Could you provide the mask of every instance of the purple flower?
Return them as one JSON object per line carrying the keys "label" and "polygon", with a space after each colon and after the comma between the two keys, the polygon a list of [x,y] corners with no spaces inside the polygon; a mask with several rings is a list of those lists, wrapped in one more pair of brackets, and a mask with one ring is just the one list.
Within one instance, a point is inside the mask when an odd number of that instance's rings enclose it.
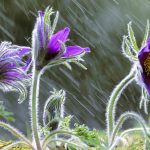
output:
{"label": "purple flower", "polygon": [[84,52],[90,52],[90,50],[88,47],[84,48],[81,47],[77,45],[71,46],[66,46],[64,47],[65,51],[62,50],[62,45],[66,45],[64,44],[68,41],[68,37],[70,32],[70,28],[66,27],[63,29],[59,31],[54,34],[51,34],[51,27],[45,20],[45,15],[47,15],[48,14],[44,14],[41,10],[40,12],[39,10],[37,19],[33,33],[33,42],[32,40],[33,48],[33,61],[37,60],[36,61],[36,64],[38,68],[41,68],[46,65],[51,61],[55,59],[56,58],[67,58],[74,57]]}
{"label": "purple flower", "polygon": [[147,41],[147,43],[145,45],[140,51],[138,55],[138,57],[141,67],[141,79],[143,83],[144,86],[150,95],[150,37]]}
{"label": "purple flower", "polygon": [[[49,61],[55,57],[60,53],[61,49],[61,43],[65,43],[68,39],[69,34],[70,32],[70,28],[67,27],[65,28],[64,29],[59,31],[55,34],[53,34],[49,40],[47,47],[47,55],[46,53],[47,58]],[[83,52],[90,52],[90,49],[88,48],[83,48],[77,45],[73,45],[75,46],[67,46],[65,47],[66,51],[64,51],[64,53],[60,56],[63,57],[73,57],[82,53]]]}
{"label": "purple flower", "polygon": [[27,71],[31,61],[31,58],[26,58],[23,56],[29,55],[27,54],[31,53],[31,48],[27,47],[22,47],[14,45],[10,45],[12,44],[8,42],[2,42],[0,45],[0,88],[4,91],[13,91],[11,90],[19,91],[21,94],[19,100],[20,101],[24,100],[26,96],[26,85],[30,78],[30,75],[26,73],[28,72]]}

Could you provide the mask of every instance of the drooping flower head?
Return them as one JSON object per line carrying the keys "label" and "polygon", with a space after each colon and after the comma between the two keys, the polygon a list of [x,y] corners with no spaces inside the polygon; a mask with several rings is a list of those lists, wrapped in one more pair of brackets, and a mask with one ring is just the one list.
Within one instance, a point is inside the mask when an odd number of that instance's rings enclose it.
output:
{"label": "drooping flower head", "polygon": [[141,74],[142,80],[144,84],[144,85],[147,90],[150,96],[150,38],[149,38],[146,43],[144,47],[139,51],[138,56],[139,61],[141,66]]}
{"label": "drooping flower head", "polygon": [[131,21],[128,25],[128,35],[123,37],[122,49],[123,53],[133,64],[132,72],[134,70],[135,75],[134,75],[136,82],[140,85],[141,89],[141,93],[140,108],[144,105],[144,109],[145,113],[148,113],[147,106],[148,106],[148,102],[150,99],[150,45],[149,28],[150,24],[148,19],[147,22],[145,34],[142,42],[140,48],[139,47],[137,44],[131,24]]}
{"label": "drooping flower head", "polygon": [[30,74],[29,76],[26,72],[28,69],[29,65],[31,61],[31,58],[26,58],[25,60],[24,56],[25,56],[31,52],[31,48],[27,47],[24,47],[13,45],[9,42],[2,42],[0,45],[0,87],[3,91],[7,92],[8,91],[16,91],[20,92],[19,102],[23,101],[26,97],[27,92],[26,89],[26,85],[28,82],[30,78]]}
{"label": "drooping flower head", "polygon": [[59,31],[54,34],[54,31],[58,17],[58,13],[56,13],[56,16],[54,20],[54,22],[51,26],[51,19],[50,17],[52,13],[53,13],[51,9],[47,9],[45,12],[39,11],[34,30],[33,31],[32,39],[33,55],[33,62],[36,62],[36,67],[39,69],[43,68],[43,67],[57,58],[69,58],[74,57],[82,53],[90,52],[90,50],[87,46],[87,48],[83,48],[77,45],[70,46],[66,46],[65,44],[68,40],[69,32],[70,34],[70,29],[69,27],[65,27],[65,28]]}

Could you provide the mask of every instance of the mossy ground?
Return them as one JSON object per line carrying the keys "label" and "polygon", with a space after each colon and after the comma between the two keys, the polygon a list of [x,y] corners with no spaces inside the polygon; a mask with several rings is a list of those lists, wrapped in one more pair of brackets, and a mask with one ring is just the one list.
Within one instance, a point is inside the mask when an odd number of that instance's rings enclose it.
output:
{"label": "mossy ground", "polygon": [[142,137],[135,135],[137,136],[130,136],[129,138],[129,135],[126,139],[127,142],[125,146],[120,146],[117,148],[115,149],[118,150],[143,150],[144,140]]}
{"label": "mossy ground", "polygon": [[[17,146],[11,149],[12,150],[31,150],[31,148],[24,146]],[[0,139],[0,149],[1,149],[8,145],[12,143],[11,141],[6,141],[8,142],[4,141],[1,141]]]}

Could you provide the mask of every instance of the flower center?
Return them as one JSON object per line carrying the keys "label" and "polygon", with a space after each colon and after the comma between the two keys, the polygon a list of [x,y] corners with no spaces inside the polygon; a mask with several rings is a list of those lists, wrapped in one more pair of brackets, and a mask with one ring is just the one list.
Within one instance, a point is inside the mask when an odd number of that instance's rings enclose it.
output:
{"label": "flower center", "polygon": [[150,53],[144,62],[144,70],[147,76],[150,76]]}

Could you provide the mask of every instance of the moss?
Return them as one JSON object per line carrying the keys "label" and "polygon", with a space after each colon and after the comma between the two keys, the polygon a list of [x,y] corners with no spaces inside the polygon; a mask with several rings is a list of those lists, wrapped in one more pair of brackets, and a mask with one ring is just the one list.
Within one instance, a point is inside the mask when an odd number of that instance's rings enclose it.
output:
{"label": "moss", "polygon": [[[31,150],[31,148],[24,146],[17,146],[11,149],[12,150]],[[1,149],[8,145],[12,143],[12,141],[7,141],[9,142],[3,141],[0,140],[0,149]]]}
{"label": "moss", "polygon": [[125,141],[126,139],[126,143],[123,147],[123,145],[118,146],[116,149],[117,150],[143,150],[144,141],[143,137],[141,137],[140,133],[139,135],[137,134],[133,134],[129,136],[126,136]]}
{"label": "moss", "polygon": [[5,142],[0,140],[0,149],[12,143],[10,142],[12,141]]}

